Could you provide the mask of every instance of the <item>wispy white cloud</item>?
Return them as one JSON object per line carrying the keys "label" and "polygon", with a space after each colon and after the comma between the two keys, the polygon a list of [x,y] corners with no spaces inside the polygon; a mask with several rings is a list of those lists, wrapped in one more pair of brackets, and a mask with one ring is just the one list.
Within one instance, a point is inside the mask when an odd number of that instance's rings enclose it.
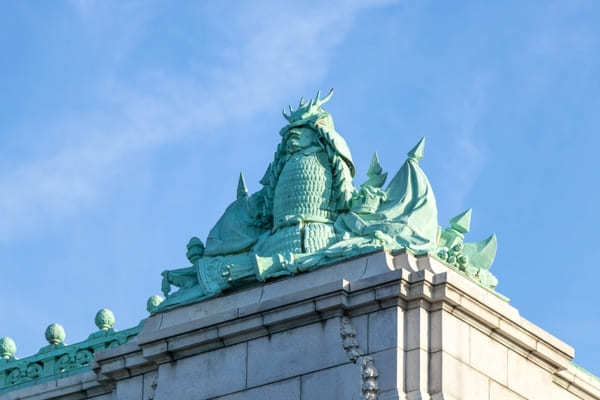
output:
{"label": "wispy white cloud", "polygon": [[95,201],[119,169],[137,155],[206,127],[222,124],[227,120],[244,118],[265,108],[280,104],[283,96],[308,84],[317,84],[327,71],[332,52],[351,28],[356,15],[362,8],[386,2],[348,1],[315,4],[309,7],[272,2],[261,8],[253,3],[241,8],[228,21],[227,32],[235,46],[221,50],[224,62],[211,66],[210,80],[202,80],[190,73],[171,75],[156,67],[138,70],[133,76],[122,76],[115,72],[143,38],[154,17],[152,10],[140,3],[108,7],[105,2],[79,1],[73,3],[94,46],[112,57],[90,85],[98,91],[98,108],[112,110],[69,116],[51,122],[46,128],[50,131],[61,131],[61,136],[73,138],[69,146],[37,159],[19,163],[11,170],[0,172],[0,215],[6,216],[0,226],[0,241],[5,241],[42,223],[62,218]]}
{"label": "wispy white cloud", "polygon": [[478,126],[487,110],[487,88],[490,81],[490,77],[478,76],[472,79],[466,89],[452,98],[451,102],[444,105],[441,116],[447,121],[449,128],[448,135],[452,137],[452,148],[447,153],[447,157],[444,162],[447,173],[447,179],[440,183],[440,190],[443,191],[445,202],[444,208],[457,213],[469,207],[465,204],[465,199],[471,191],[480,173],[485,162],[485,148],[476,141]]}

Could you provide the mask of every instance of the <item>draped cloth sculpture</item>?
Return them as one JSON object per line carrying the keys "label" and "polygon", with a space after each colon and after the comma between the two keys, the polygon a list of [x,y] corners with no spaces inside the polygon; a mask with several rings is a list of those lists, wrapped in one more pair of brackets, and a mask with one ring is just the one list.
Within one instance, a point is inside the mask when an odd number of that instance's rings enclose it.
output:
{"label": "draped cloth sculpture", "polygon": [[[206,246],[197,238],[190,239],[187,256],[193,266],[163,272],[163,291],[167,297],[158,310],[193,301],[202,300],[251,283],[310,270],[342,259],[383,249],[391,251],[404,248],[420,253],[436,254],[451,266],[460,270],[482,285],[492,289],[498,282],[488,271],[496,253],[496,240],[494,235],[480,243],[464,243],[464,234],[469,230],[470,210],[451,220],[451,226],[443,231],[438,225],[436,201],[429,181],[419,165],[424,153],[424,138],[409,152],[407,159],[387,187],[383,189],[387,176],[375,155],[368,172],[368,179],[357,190],[352,183],[355,169],[350,151],[343,137],[336,131],[331,115],[321,107],[333,96],[332,90],[322,99],[319,94],[309,102],[301,99],[297,108],[282,112],[288,123],[280,132],[281,140],[261,182],[263,188],[252,195],[248,194],[244,180],[241,174],[236,199],[227,209],[208,235]],[[171,293],[171,285],[178,287],[178,291]]]}

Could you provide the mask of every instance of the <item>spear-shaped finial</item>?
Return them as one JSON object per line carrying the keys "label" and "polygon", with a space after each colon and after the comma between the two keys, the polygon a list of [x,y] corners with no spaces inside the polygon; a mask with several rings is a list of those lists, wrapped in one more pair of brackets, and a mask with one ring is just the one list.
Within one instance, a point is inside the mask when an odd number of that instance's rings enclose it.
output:
{"label": "spear-shaped finial", "polygon": [[425,142],[425,137],[422,137],[418,143],[407,153],[408,157],[417,160],[415,161],[419,161],[423,158],[424,154]]}
{"label": "spear-shaped finial", "polygon": [[240,199],[248,196],[248,192],[243,174],[244,173],[240,172],[237,190],[237,197],[238,201]]}

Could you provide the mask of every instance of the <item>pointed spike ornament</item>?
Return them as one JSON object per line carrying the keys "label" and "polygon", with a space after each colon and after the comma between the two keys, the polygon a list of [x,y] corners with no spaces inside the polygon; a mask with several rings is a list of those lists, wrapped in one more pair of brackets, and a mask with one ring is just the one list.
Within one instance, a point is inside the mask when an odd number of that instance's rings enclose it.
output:
{"label": "pointed spike ornament", "polygon": [[378,175],[382,173],[382,167],[381,167],[377,152],[376,151],[373,155],[367,174],[370,177],[376,175]]}
{"label": "pointed spike ornament", "polygon": [[320,99],[320,94],[321,92],[322,91],[318,90],[314,100],[313,103],[313,104],[317,105]]}
{"label": "pointed spike ornament", "polygon": [[242,198],[244,198],[248,196],[248,191],[243,174],[243,173],[240,172],[238,184],[237,189],[237,198],[238,200]]}
{"label": "pointed spike ornament", "polygon": [[381,165],[379,161],[378,155],[375,151],[366,175],[370,178],[362,185],[367,185],[372,187],[381,188],[385,182],[387,178],[387,172],[384,173]]}
{"label": "pointed spike ornament", "polygon": [[422,137],[420,140],[407,154],[410,159],[415,159],[413,160],[419,161],[423,158],[424,154],[425,144],[425,137]]}
{"label": "pointed spike ornament", "polygon": [[469,209],[461,213],[454,217],[449,221],[452,228],[463,234],[469,232],[470,228],[472,210],[470,207]]}
{"label": "pointed spike ornament", "polygon": [[317,100],[316,106],[319,107],[329,101],[333,94],[333,88],[331,88],[327,95],[322,99],[318,99],[320,94],[320,90],[318,93],[317,97],[318,101]]}

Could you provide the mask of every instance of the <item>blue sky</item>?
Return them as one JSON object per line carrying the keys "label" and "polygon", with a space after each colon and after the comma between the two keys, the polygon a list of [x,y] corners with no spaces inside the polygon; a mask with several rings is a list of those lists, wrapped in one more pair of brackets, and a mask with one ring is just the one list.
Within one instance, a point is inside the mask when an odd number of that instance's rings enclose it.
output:
{"label": "blue sky", "polygon": [[468,207],[474,208],[470,239],[479,240],[496,231],[500,248],[493,270],[500,280],[498,288],[527,318],[575,347],[577,362],[600,375],[598,268],[600,246],[596,244],[600,198],[598,159],[600,112],[600,3],[591,1],[497,2],[364,1],[352,0],[332,2],[129,2],[123,1],[5,2],[0,17],[0,244],[2,287],[0,294],[0,334],[15,338],[22,358],[44,346],[43,331],[53,321],[65,326],[69,343],[81,340],[94,330],[93,317],[98,308],[107,307],[116,313],[118,330],[130,327],[146,316],[145,300],[160,290],[160,271],[186,265],[185,246],[191,235],[203,238],[234,195],[239,171],[243,171],[250,189],[255,191],[274,150],[282,124],[281,107],[334,86],[336,92],[327,107],[351,148],[358,170],[356,183],[361,183],[373,151],[378,151],[383,167],[394,174],[421,135],[429,139],[422,164],[436,192],[441,224]]}

